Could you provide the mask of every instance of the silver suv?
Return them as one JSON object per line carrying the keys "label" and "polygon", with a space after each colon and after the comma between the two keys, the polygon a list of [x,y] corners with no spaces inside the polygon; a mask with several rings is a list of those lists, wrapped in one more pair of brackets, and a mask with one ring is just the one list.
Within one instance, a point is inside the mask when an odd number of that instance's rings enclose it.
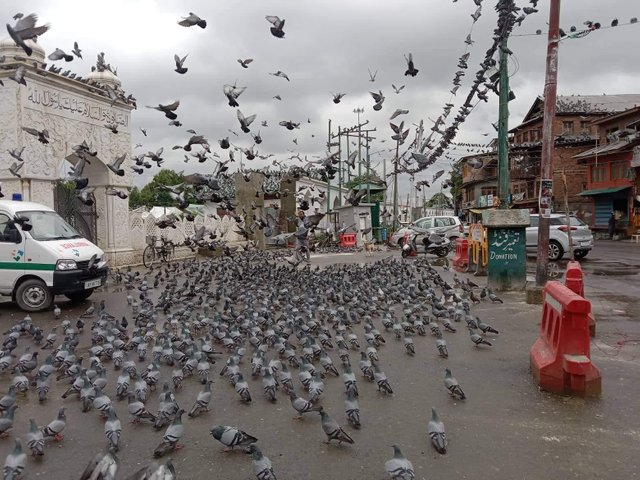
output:
{"label": "silver suv", "polygon": [[463,226],[460,220],[457,216],[427,216],[419,219],[400,229],[392,235],[390,241],[391,245],[397,245],[402,246],[403,238],[407,232],[411,229],[418,231],[417,232],[430,230],[445,236],[450,242],[455,243],[456,239],[464,237],[464,231]]}
{"label": "silver suv", "polygon": [[[569,226],[565,214],[551,214],[550,219],[549,246],[549,260],[556,261],[562,259],[565,253],[569,253],[569,239],[568,230],[570,229],[575,259],[584,258],[593,248],[593,236],[589,226],[576,217],[569,217]],[[528,255],[533,256],[537,254],[539,214],[532,214],[530,217],[530,226],[526,228],[526,247]]]}

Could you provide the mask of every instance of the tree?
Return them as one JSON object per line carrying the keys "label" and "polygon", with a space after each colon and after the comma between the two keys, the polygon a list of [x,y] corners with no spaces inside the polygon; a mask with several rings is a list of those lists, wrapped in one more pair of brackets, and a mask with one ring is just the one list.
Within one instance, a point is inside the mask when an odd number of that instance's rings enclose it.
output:
{"label": "tree", "polygon": [[[384,183],[376,173],[373,169],[368,176],[365,171],[364,175],[354,177],[349,181],[343,182],[343,189],[350,190],[359,186],[360,185],[365,185],[370,182],[373,185],[384,185]],[[371,201],[374,202],[378,201],[382,202],[384,197],[384,193],[379,191],[377,192],[371,192]]]}
{"label": "tree", "polygon": [[453,163],[448,184],[449,183],[451,185],[450,190],[451,195],[453,199],[454,208],[456,212],[460,211],[462,206],[463,192],[462,183],[463,185],[462,165],[463,159]]}
{"label": "tree", "polygon": [[438,192],[431,197],[426,203],[426,207],[431,208],[442,208],[444,207],[451,208],[453,205],[452,199],[442,192]]}
{"label": "tree", "polygon": [[[163,169],[158,172],[148,184],[144,186],[140,192],[140,205],[144,205],[148,207],[159,206],[166,206],[168,207],[177,206],[177,201],[173,198],[171,193],[167,189],[161,188],[164,186],[174,186],[184,183],[184,178],[183,174],[170,169]],[[196,203],[193,195],[192,188],[187,190],[186,200],[190,203]]]}
{"label": "tree", "polygon": [[136,209],[142,206],[143,205],[140,191],[137,186],[136,188],[135,185],[130,192],[129,195],[129,208],[132,209]]}

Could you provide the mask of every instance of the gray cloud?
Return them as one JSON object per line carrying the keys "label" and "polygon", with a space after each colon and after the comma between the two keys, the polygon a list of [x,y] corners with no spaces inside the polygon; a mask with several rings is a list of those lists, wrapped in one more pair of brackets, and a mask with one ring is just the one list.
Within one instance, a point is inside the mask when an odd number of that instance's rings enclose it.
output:
{"label": "gray cloud", "polygon": [[[349,127],[356,123],[355,107],[365,108],[361,118],[377,129],[371,149],[373,165],[392,158],[388,118],[396,108],[407,108],[410,113],[395,120],[411,125],[437,118],[444,104],[452,97],[449,92],[459,56],[465,51],[464,39],[470,30],[475,4],[470,0],[405,0],[393,1],[370,0],[342,1],[286,0],[233,2],[196,0],[190,1],[114,0],[108,5],[93,0],[35,1],[4,0],[0,6],[0,16],[8,22],[17,11],[38,13],[53,28],[39,40],[48,53],[57,47],[69,50],[75,39],[79,42],[86,60],[75,60],[70,67],[81,76],[88,73],[98,51],[106,52],[107,60],[117,67],[124,89],[137,97],[139,109],[133,113],[134,137],[147,151],[165,147],[168,167],[187,171],[211,171],[213,164],[182,163],[183,152],[170,150],[174,144],[185,144],[189,127],[207,136],[215,146],[218,139],[229,135],[232,142],[246,148],[254,143],[249,135],[240,133],[235,110],[227,105],[221,88],[226,82],[248,87],[238,100],[243,114],[258,114],[251,132],[260,130],[264,143],[256,147],[260,152],[286,159],[292,150],[311,157],[324,154],[329,118],[335,132],[338,126]],[[559,94],[635,93],[640,64],[630,61],[630,47],[638,33],[638,25],[598,30],[584,38],[562,41],[560,53]],[[539,2],[540,12],[529,17],[515,35],[546,31],[542,36],[515,36],[509,41],[513,54],[511,85],[518,98],[510,103],[511,127],[519,123],[537,95],[543,92],[548,2]],[[606,27],[615,16],[624,24],[640,10],[624,0],[597,1],[562,2],[562,26],[583,28],[582,22],[589,19],[599,21]],[[457,110],[489,45],[496,19],[494,1],[484,0],[483,16],[473,28],[470,67],[454,102]],[[489,104],[480,103],[459,131],[458,142],[485,143],[495,134],[491,124],[497,117],[497,98],[491,95]],[[180,99],[179,118],[185,127],[170,127],[161,113],[143,107]],[[286,19],[286,39],[271,37],[265,15],[276,15]],[[434,172],[448,166],[450,160],[468,152],[459,146],[417,178],[430,180]],[[179,27],[176,22],[192,10],[208,21],[207,29]],[[403,76],[406,66],[403,55],[411,51],[420,74],[414,78]],[[174,73],[173,54],[188,54],[186,76]],[[373,100],[368,92],[380,90],[388,97],[381,112],[372,111]],[[288,131],[276,124],[283,119],[302,123],[300,130]],[[347,93],[339,105],[332,104],[330,91]],[[247,70],[240,67],[237,58],[255,58]],[[289,74],[291,82],[267,74],[279,70]],[[392,92],[391,83],[407,86],[399,96]],[[367,68],[379,71],[375,83],[369,82]],[[408,180],[401,178],[401,198],[406,198]],[[150,137],[143,137],[137,128],[146,127]],[[135,180],[142,184],[155,170]],[[241,134],[239,138],[227,133],[229,128]],[[246,162],[260,168],[265,161]],[[259,126],[267,119],[269,128]],[[278,93],[283,101],[271,98]]]}

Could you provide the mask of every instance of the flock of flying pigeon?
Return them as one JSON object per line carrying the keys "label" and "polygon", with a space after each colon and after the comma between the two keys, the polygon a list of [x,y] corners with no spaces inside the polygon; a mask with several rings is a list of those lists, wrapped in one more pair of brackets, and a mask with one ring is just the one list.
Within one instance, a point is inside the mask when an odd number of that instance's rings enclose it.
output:
{"label": "flock of flying pigeon", "polygon": [[[454,401],[466,401],[467,396],[445,363],[449,355],[447,339],[463,327],[469,331],[469,347],[490,348],[498,331],[470,312],[473,305],[483,302],[503,303],[493,292],[454,275],[452,285],[423,257],[414,262],[398,262],[388,259],[365,265],[332,265],[322,270],[308,266],[300,270],[275,262],[278,252],[252,251],[238,256],[204,260],[187,260],[140,271],[116,272],[109,304],[126,295],[126,315],[117,319],[104,300],[71,318],[55,305],[51,330],[36,326],[28,315],[5,331],[0,356],[0,373],[11,376],[7,393],[0,400],[0,436],[7,436],[17,424],[30,424],[25,438],[15,438],[15,449],[5,460],[4,479],[18,478],[28,467],[27,452],[38,462],[64,455],[64,434],[83,427],[67,422],[66,410],[99,415],[104,421],[105,450],[92,457],[80,479],[113,480],[131,445],[125,439],[135,429],[148,429],[148,464],[125,479],[177,479],[173,460],[161,461],[165,456],[180,456],[181,441],[197,424],[183,422],[183,416],[209,418],[214,425],[208,433],[228,451],[238,446],[251,455],[253,472],[259,480],[276,479],[275,468],[263,451],[274,451],[278,438],[258,438],[251,425],[233,426],[233,405],[225,405],[224,412],[216,407],[217,390],[232,389],[239,404],[250,405],[259,400],[275,406],[287,398],[297,421],[310,416],[320,419],[317,428],[312,420],[307,428],[311,437],[314,427],[323,432],[327,443],[358,444],[361,431],[374,428],[367,411],[361,412],[358,399],[368,395],[393,401],[394,381],[382,370],[396,352],[442,362],[443,386]],[[435,407],[420,426],[436,452],[445,455],[449,449],[444,420]],[[56,417],[50,420],[15,416],[21,396],[43,404],[62,404]],[[403,454],[397,438],[393,456],[384,466],[391,480],[415,479],[413,464]],[[339,413],[322,406],[327,392],[344,390],[344,423]],[[156,410],[152,410],[152,391],[160,389]],[[202,390],[193,398],[186,392],[199,383]],[[123,424],[125,415],[131,417],[132,425]],[[51,442],[58,443],[62,449],[51,449]],[[37,412],[38,405],[32,405],[29,413]]]}

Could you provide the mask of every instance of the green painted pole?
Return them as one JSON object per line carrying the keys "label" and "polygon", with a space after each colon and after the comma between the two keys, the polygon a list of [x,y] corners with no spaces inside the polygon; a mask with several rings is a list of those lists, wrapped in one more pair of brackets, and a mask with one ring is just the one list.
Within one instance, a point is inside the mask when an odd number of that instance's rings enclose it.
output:
{"label": "green painted pole", "polygon": [[508,108],[509,92],[508,57],[507,36],[501,40],[499,51],[500,55],[499,69],[500,67],[499,100],[498,144],[498,195],[500,202],[500,208],[505,209],[509,208],[508,201],[510,178],[508,151],[508,124],[509,112]]}
{"label": "green painted pole", "polygon": [[[331,206],[330,202],[331,196],[330,192],[331,192],[330,178],[327,175],[327,198],[326,211],[327,215],[331,210]],[[328,140],[327,147],[330,152],[331,136],[331,119],[329,119],[328,122]]]}

